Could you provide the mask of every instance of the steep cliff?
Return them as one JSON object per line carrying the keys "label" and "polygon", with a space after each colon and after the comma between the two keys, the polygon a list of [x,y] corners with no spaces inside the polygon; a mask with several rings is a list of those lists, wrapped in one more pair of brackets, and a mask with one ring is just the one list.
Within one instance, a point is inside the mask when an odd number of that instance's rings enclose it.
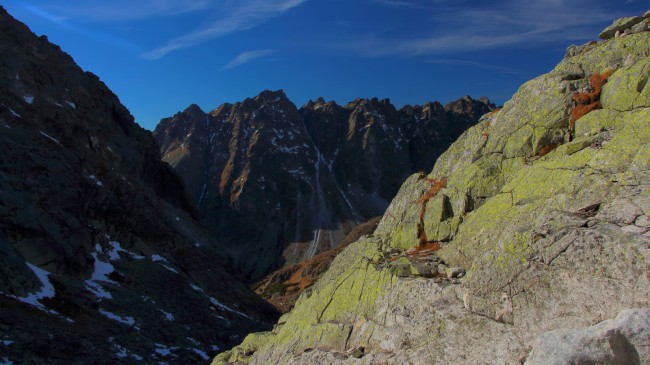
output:
{"label": "steep cliff", "polygon": [[238,336],[267,327],[275,318],[274,310],[227,271],[228,264],[195,219],[196,213],[181,180],[169,166],[160,160],[158,148],[152,135],[138,126],[129,112],[97,76],[81,70],[68,55],[42,37],[38,37],[0,8],[0,166],[0,363],[111,363],[141,360],[190,362],[208,359],[209,354],[235,344]]}
{"label": "steep cliff", "polygon": [[153,132],[162,149],[163,159],[171,164],[184,179],[199,210],[202,222],[211,229],[213,235],[235,258],[237,264],[252,281],[258,279],[272,269],[295,263],[336,247],[353,228],[371,218],[382,214],[406,177],[416,171],[430,168],[435,160],[463,130],[476,123],[480,115],[495,107],[486,99],[476,100],[466,97],[445,107],[437,102],[398,110],[387,100],[358,99],[345,106],[319,99],[298,109],[288,99],[283,91],[264,91],[258,96],[233,105],[225,104],[207,114],[194,105],[170,118],[163,119]]}
{"label": "steep cliff", "polygon": [[[214,364],[239,361],[246,363],[447,364],[521,363],[534,364],[600,363],[650,364],[650,193],[650,47],[650,11],[643,16],[620,20],[601,35],[606,40],[568,48],[567,57],[552,71],[523,85],[502,110],[485,115],[477,126],[470,129],[442,155],[429,175],[413,175],[404,183],[373,236],[360,239],[345,249],[311,291],[302,294],[293,310],[282,317],[273,331],[249,335],[240,346],[215,358]],[[574,121],[571,112],[577,105],[588,105],[592,111]],[[601,91],[596,87],[611,73]]]}

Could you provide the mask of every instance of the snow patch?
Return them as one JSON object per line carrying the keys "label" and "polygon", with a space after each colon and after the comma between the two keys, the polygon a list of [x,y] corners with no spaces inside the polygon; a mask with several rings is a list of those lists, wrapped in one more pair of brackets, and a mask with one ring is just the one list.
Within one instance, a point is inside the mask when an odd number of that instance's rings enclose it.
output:
{"label": "snow patch", "polygon": [[134,318],[129,316],[124,317],[117,315],[113,313],[100,308],[99,313],[106,317],[110,319],[130,326],[135,326],[136,322]]}
{"label": "snow patch", "polygon": [[170,356],[177,356],[171,352],[178,349],[178,347],[169,347],[165,345],[157,343],[155,343],[156,348],[155,351],[158,355],[165,357]]}
{"label": "snow patch", "polygon": [[95,175],[89,175],[88,178],[96,182],[96,185],[101,187],[102,185],[103,187],[103,182],[98,179]]}
{"label": "snow patch", "polygon": [[167,260],[163,257],[157,254],[154,254],[151,256],[151,260],[154,262],[167,262]]}
{"label": "snow patch", "polygon": [[[100,299],[112,299],[111,293],[106,291],[99,282],[107,282],[116,285],[120,285],[107,276],[116,270],[114,267],[109,261],[103,261],[100,259],[98,254],[103,250],[100,244],[96,244],[95,248],[95,252],[91,253],[91,255],[95,261],[94,266],[94,270],[91,279],[85,281],[87,289],[88,289]],[[119,259],[117,248],[121,248],[118,243],[115,243],[108,255],[110,259],[116,257]]]}
{"label": "snow patch", "polygon": [[230,312],[249,319],[255,321],[253,318],[243,313],[229,307],[221,303],[216,299],[206,294],[203,289],[193,284],[190,284],[191,288],[196,291],[199,292],[209,299],[212,305],[214,305],[214,306]]}
{"label": "snow patch", "polygon": [[128,357],[128,353],[127,349],[123,347],[118,344],[114,344],[114,346],[117,351],[115,354],[118,358],[126,358]]}
{"label": "snow patch", "polygon": [[15,364],[6,357],[3,357],[1,361],[0,360],[0,365],[12,365]]}
{"label": "snow patch", "polygon": [[150,259],[154,262],[157,262],[166,269],[176,274],[180,273],[174,268],[171,265],[165,258],[157,254],[153,254]]}
{"label": "snow patch", "polygon": [[40,131],[40,134],[44,137],[58,144],[61,144],[60,141],[53,137],[42,131]]}
{"label": "snow patch", "polygon": [[76,109],[76,107],[77,107],[75,103],[70,101],[66,101],[66,104],[72,108],[72,109]]}
{"label": "snow patch", "polygon": [[7,107],[7,108],[12,115],[18,118],[22,118],[20,114],[16,113],[13,109]]}
{"label": "snow patch", "polygon": [[167,312],[161,309],[157,309],[166,317],[164,318],[168,321],[174,321],[175,319],[175,318],[172,313]]}
{"label": "snow patch", "polygon": [[15,341],[7,340],[2,340],[4,341],[0,341],[0,343],[1,343],[5,346],[9,346],[13,344],[14,342]]}
{"label": "snow patch", "polygon": [[31,105],[32,104],[33,104],[35,97],[30,95],[25,95],[23,98],[26,103]]}
{"label": "snow patch", "polygon": [[[42,289],[35,293],[30,293],[23,297],[17,297],[9,294],[9,296],[24,303],[31,305],[39,309],[51,314],[59,315],[59,313],[53,310],[47,308],[39,301],[48,298],[53,298],[55,295],[55,289],[49,278],[50,273],[26,261],[27,266],[32,270],[42,284]],[[71,319],[64,317],[67,321],[72,322]]]}
{"label": "snow patch", "polygon": [[207,354],[207,353],[201,350],[196,348],[192,348],[191,350],[200,356],[202,359],[207,361],[211,359],[210,358]]}

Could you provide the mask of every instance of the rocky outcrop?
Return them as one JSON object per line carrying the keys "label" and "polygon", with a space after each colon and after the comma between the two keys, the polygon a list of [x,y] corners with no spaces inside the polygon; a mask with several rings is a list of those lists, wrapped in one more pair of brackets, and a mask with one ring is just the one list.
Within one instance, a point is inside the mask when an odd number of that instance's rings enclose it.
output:
{"label": "rocky outcrop", "polygon": [[381,217],[377,217],[360,225],[350,232],[340,243],[336,248],[322,252],[309,259],[300,262],[294,265],[287,266],[273,272],[262,279],[259,283],[255,284],[255,292],[266,299],[282,313],[286,313],[294,307],[296,301],[302,292],[310,288],[327,270],[336,256],[351,243],[357,241],[360,237],[365,236],[372,235],[380,221]]}
{"label": "rocky outcrop", "polygon": [[477,122],[479,116],[495,107],[486,99],[476,100],[466,97],[446,107],[434,103],[397,110],[388,100],[358,99],[344,106],[320,99],[297,109],[282,91],[265,91],[258,96],[233,105],[225,104],[207,114],[194,105],[170,118],[163,119],[154,132],[162,150],[163,159],[171,164],[184,179],[199,210],[202,222],[210,228],[213,235],[235,259],[236,263],[252,281],[257,280],[272,269],[296,263],[337,247],[346,234],[359,224],[383,213],[404,179],[416,171],[430,168],[435,160],[463,130]]}
{"label": "rocky outcrop", "polygon": [[136,124],[129,112],[97,76],[81,70],[68,55],[42,37],[37,37],[0,7],[0,142],[2,149],[0,156],[0,363],[103,363],[132,362],[137,360],[193,362],[207,359],[210,355],[237,342],[237,337],[264,328],[275,319],[275,311],[228,272],[226,259],[212,247],[211,239],[195,220],[196,212],[181,180],[167,164],[161,161],[154,137]]}
{"label": "rocky outcrop", "polygon": [[[650,235],[647,223],[650,212],[650,88],[646,87],[650,65],[650,33],[643,32],[610,39],[562,61],[554,70],[524,84],[500,111],[484,115],[478,125],[468,130],[439,158],[430,174],[410,176],[392,202],[373,236],[361,239],[344,250],[309,293],[302,294],[293,310],[282,317],[273,331],[248,336],[241,345],[218,356],[213,363],[343,363],[356,364],[447,363],[451,364],[536,363],[553,359],[576,361],[649,364],[645,339],[650,331],[642,314],[650,307]],[[602,109],[594,110],[575,121],[574,130],[569,127],[574,93],[588,90],[590,76],[614,69],[599,98]],[[420,229],[427,235],[426,245],[441,247],[434,255],[410,257],[422,247]],[[424,260],[424,266],[438,266],[438,272],[423,273],[417,260]],[[577,346],[588,345],[594,357],[585,357]],[[622,312],[619,318],[587,330],[580,329],[615,317]],[[562,341],[565,346],[549,353],[554,341]],[[441,188],[432,195],[432,186],[442,180]]]}

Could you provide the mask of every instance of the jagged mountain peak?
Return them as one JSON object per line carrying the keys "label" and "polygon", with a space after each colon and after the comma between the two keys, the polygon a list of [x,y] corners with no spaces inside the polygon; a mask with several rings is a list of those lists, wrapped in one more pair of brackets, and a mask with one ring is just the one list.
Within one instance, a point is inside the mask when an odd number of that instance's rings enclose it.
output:
{"label": "jagged mountain peak", "polygon": [[205,115],[205,112],[198,105],[193,103],[188,106],[182,113],[183,113],[189,116],[200,116]]}
{"label": "jagged mountain peak", "polygon": [[[412,172],[431,167],[436,157],[456,136],[458,129],[450,126],[453,118],[440,107],[434,113],[419,111],[416,116],[396,110],[389,99],[359,98],[343,107],[322,98],[308,102],[299,111],[282,90],[274,91],[265,90],[255,97],[230,105],[223,105],[211,112],[208,121],[201,114],[189,122],[179,117],[163,119],[154,132],[160,144],[163,156],[183,176],[201,213],[203,220],[237,258],[237,262],[253,281],[272,268],[313,256],[317,253],[332,248],[356,225],[382,213],[403,180]],[[475,123],[479,118],[474,116],[456,124],[466,127]],[[488,111],[477,103],[475,114]]]}
{"label": "jagged mountain peak", "polygon": [[[429,174],[413,174],[404,183],[372,236],[363,237],[346,248],[324,275],[271,332],[250,335],[241,346],[216,358],[212,363],[347,363],[524,364],[528,365],[593,363],[650,364],[650,127],[650,89],[647,85],[650,62],[650,11],[641,16],[617,20],[600,35],[605,41],[570,47],[565,58],[553,70],[525,83],[501,109],[483,116],[481,122],[467,130],[437,161]],[[450,105],[445,113],[453,116],[475,102],[467,97]],[[574,108],[583,107],[591,102],[589,112],[574,120]],[[478,106],[493,108],[487,100],[477,100]],[[597,79],[599,92],[589,90]]]}

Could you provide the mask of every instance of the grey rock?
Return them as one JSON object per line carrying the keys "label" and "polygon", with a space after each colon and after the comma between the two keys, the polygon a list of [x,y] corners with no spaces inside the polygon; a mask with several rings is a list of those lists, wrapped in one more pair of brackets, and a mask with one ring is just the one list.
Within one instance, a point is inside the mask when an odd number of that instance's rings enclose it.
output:
{"label": "grey rock", "polygon": [[629,225],[621,228],[623,232],[638,234],[642,234],[648,231],[648,228],[640,227],[639,227],[635,225]]}
{"label": "grey rock", "polygon": [[534,343],[533,348],[525,363],[527,365],[596,364],[606,364],[617,365],[634,364],[643,365],[650,364],[650,309],[623,310],[614,320],[607,320],[591,327],[579,329],[561,329],[547,332],[540,335]]}
{"label": "grey rock", "polygon": [[622,225],[629,225],[634,223],[637,218],[643,214],[642,210],[628,199],[617,199],[602,207],[596,217],[597,220],[605,221]]}
{"label": "grey rock", "polygon": [[645,215],[641,215],[643,216],[639,216],[634,223],[635,225],[639,227],[650,228],[650,217],[649,217]]}
{"label": "grey rock", "polygon": [[446,268],[446,274],[447,278],[451,279],[454,278],[461,278],[466,274],[466,270],[464,268],[458,267],[454,267],[450,268]]}
{"label": "grey rock", "polygon": [[629,17],[616,20],[614,23],[602,31],[599,35],[601,39],[605,40],[613,38],[618,31],[622,32],[641,22],[644,18],[641,16],[635,16],[633,17]]}

